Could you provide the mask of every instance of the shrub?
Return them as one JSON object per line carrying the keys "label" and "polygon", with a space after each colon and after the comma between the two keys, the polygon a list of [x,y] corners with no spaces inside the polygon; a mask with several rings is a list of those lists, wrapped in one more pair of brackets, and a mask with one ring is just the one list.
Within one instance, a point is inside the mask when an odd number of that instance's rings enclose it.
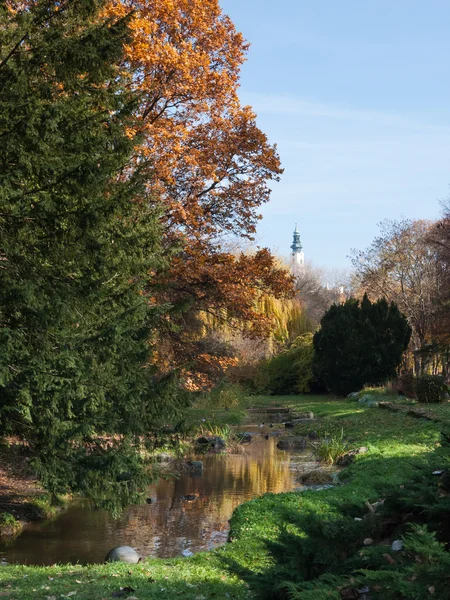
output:
{"label": "shrub", "polygon": [[20,522],[9,512],[2,512],[0,515],[0,535],[13,536],[17,535],[21,530],[22,527]]}
{"label": "shrub", "polygon": [[342,428],[340,434],[332,436],[328,436],[320,440],[318,443],[314,444],[315,453],[320,460],[332,465],[349,450],[348,442],[344,438],[343,430]]}
{"label": "shrub", "polygon": [[361,302],[353,298],[340,305],[333,305],[322,318],[321,327],[314,335],[314,374],[319,380],[323,380],[331,392],[344,396],[351,392],[360,390],[365,385],[379,385],[396,376],[396,371],[410,338],[411,330],[405,317],[394,303],[389,304],[383,299],[371,303],[366,294]]}
{"label": "shrub", "polygon": [[207,392],[200,394],[196,402],[196,408],[211,408],[215,409],[224,408],[237,408],[241,406],[245,403],[245,395],[240,385],[225,382],[221,382],[218,386]]}
{"label": "shrub", "polygon": [[312,366],[314,354],[314,350],[312,342],[314,336],[310,333],[306,333],[297,337],[293,342],[290,347],[279,354],[261,364],[259,370],[254,379],[256,391],[260,393],[278,394],[305,393],[310,391],[310,387],[313,380]]}
{"label": "shrub", "polygon": [[398,376],[398,377],[392,381],[391,387],[395,392],[408,398],[416,398],[416,388],[414,376],[412,372],[408,372]]}
{"label": "shrub", "polygon": [[416,393],[418,401],[422,403],[439,403],[444,401],[448,388],[443,377],[439,376],[425,375],[426,376],[417,377],[415,381]]}

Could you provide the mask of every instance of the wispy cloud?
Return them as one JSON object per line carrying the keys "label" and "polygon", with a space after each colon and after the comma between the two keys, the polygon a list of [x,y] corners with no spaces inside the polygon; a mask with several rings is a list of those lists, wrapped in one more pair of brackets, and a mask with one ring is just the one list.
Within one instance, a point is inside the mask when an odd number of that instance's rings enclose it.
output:
{"label": "wispy cloud", "polygon": [[444,134],[450,134],[450,127],[445,127],[431,122],[420,116],[399,114],[361,108],[336,106],[318,101],[287,95],[273,95],[245,92],[240,95],[243,103],[251,105],[258,114],[268,114],[290,116],[299,116],[374,125],[386,127],[395,127],[407,130],[419,130]]}

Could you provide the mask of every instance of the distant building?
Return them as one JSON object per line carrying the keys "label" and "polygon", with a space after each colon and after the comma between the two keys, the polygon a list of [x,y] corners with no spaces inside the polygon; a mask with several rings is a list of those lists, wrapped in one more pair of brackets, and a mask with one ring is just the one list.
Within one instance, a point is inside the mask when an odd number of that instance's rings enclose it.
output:
{"label": "distant building", "polygon": [[290,265],[293,275],[297,277],[303,274],[305,268],[304,259],[304,253],[302,250],[302,245],[300,239],[300,234],[298,230],[297,224],[295,224],[295,229],[293,235],[293,242],[291,246],[292,251],[290,255]]}

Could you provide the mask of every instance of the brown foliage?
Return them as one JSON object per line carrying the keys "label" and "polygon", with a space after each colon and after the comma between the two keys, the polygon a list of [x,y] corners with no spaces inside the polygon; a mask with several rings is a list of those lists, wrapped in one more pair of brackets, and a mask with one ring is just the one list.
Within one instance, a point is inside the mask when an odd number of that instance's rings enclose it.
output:
{"label": "brown foliage", "polygon": [[226,320],[233,327],[241,327],[247,335],[266,336],[272,324],[257,308],[255,303],[262,292],[280,298],[291,294],[292,282],[288,274],[276,266],[268,250],[258,250],[255,254],[235,256],[221,250],[221,241],[229,235],[251,239],[259,216],[258,208],[270,198],[269,181],[278,179],[282,171],[276,150],[257,126],[252,108],[241,106],[237,94],[239,74],[248,46],[229,18],[222,13],[217,0],[145,0],[141,2],[108,0],[104,14],[118,16],[133,13],[130,21],[131,39],[127,47],[124,67],[133,74],[130,84],[141,97],[135,125],[129,133],[144,141],[136,148],[136,159],[140,169],[148,169],[148,199],[158,198],[164,206],[163,222],[167,247],[179,246],[182,251],[172,259],[169,271],[157,280],[157,289],[151,292],[159,302],[167,302],[174,306],[160,350],[164,345],[166,361],[180,365],[187,357],[204,356],[198,344],[202,328],[201,312]]}
{"label": "brown foliage", "polygon": [[407,318],[412,329],[411,348],[414,353],[416,374],[423,372],[438,349],[441,329],[439,319],[438,299],[441,293],[442,273],[442,263],[434,246],[430,244],[430,235],[435,225],[431,222],[423,220],[403,220],[401,221],[386,221],[381,224],[381,233],[366,250],[354,253],[353,263],[360,288],[373,299],[383,297],[390,301],[394,301]]}

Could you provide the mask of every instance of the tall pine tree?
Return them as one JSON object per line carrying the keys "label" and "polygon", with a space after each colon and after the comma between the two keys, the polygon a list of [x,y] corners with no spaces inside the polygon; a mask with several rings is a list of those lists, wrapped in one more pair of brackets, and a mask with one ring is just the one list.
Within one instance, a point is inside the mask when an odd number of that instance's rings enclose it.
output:
{"label": "tall pine tree", "polygon": [[149,341],[165,307],[152,305],[143,291],[151,273],[162,264],[157,210],[140,200],[145,184],[137,168],[127,169],[135,141],[126,127],[139,99],[129,93],[127,77],[119,68],[127,35],[127,18],[107,20],[101,17],[102,1],[95,0],[37,1],[27,11],[1,4],[0,19],[0,434],[16,434],[28,441],[33,452],[35,466],[45,486],[54,494],[69,490],[80,491],[108,505],[114,496],[124,503],[134,500],[147,479],[136,449],[142,437],[179,411],[176,395],[166,393],[155,383],[149,360]]}

